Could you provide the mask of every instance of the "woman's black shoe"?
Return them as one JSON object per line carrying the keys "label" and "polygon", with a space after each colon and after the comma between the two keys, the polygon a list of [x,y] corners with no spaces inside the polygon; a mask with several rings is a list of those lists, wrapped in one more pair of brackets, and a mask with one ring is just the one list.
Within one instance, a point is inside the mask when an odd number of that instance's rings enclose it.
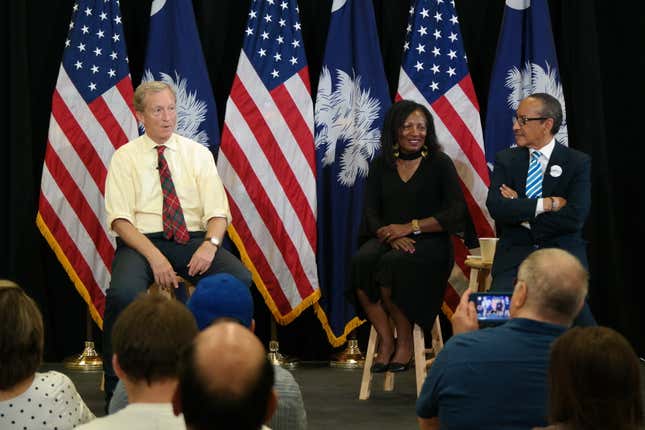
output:
{"label": "woman's black shoe", "polygon": [[387,370],[394,373],[401,372],[408,370],[410,366],[411,361],[407,362],[409,363],[403,363],[393,362],[389,363],[388,368]]}
{"label": "woman's black shoe", "polygon": [[387,363],[382,363],[374,362],[370,369],[372,373],[383,373],[387,371],[388,371],[389,364]]}

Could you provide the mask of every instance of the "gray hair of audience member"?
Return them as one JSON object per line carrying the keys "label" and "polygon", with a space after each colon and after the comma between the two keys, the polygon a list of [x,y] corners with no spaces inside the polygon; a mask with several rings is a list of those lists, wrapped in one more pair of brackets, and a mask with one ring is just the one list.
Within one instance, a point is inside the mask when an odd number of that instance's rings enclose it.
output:
{"label": "gray hair of audience member", "polygon": [[640,377],[641,370],[638,357],[629,343],[621,334],[607,327],[574,327],[558,338],[554,343],[551,350],[549,373],[550,396],[549,421],[553,423],[563,423],[569,430],[594,430],[598,429],[627,430],[635,430],[643,426],[643,410]]}
{"label": "gray hair of audience member", "polygon": [[268,360],[263,346],[255,335],[248,329],[237,322],[217,320],[210,326],[200,333],[182,355],[180,363],[178,392],[173,399],[175,413],[183,412],[184,418],[187,428],[194,430],[214,428],[233,428],[241,430],[258,430],[270,417],[275,407],[275,398],[273,394],[274,374],[273,367]]}
{"label": "gray hair of audience member", "polygon": [[542,105],[540,116],[546,118],[550,118],[554,120],[553,125],[550,131],[551,135],[556,135],[560,128],[563,121],[563,111],[560,102],[554,97],[546,93],[535,93],[527,97],[539,100]]}
{"label": "gray hair of audience member", "polygon": [[521,264],[519,268],[517,278],[525,283],[528,289],[526,304],[539,314],[550,320],[563,320],[571,323],[580,310],[588,290],[588,273],[576,257],[564,250],[555,248],[546,248],[531,253]]}
{"label": "gray hair of audience member", "polygon": [[117,318],[112,331],[112,339],[113,351],[117,358],[119,366],[128,377],[134,381],[145,381],[149,384],[155,382],[177,377],[179,356],[181,351],[189,345],[197,334],[198,330],[194,317],[180,301],[168,299],[160,294],[142,294],[125,308]]}
{"label": "gray hair of audience member", "polygon": [[36,303],[13,281],[1,279],[0,284],[0,390],[6,390],[11,388],[35,374],[42,361],[44,346],[44,329],[42,315]]}
{"label": "gray hair of audience member", "polygon": [[165,90],[169,90],[173,95],[176,100],[176,93],[172,86],[166,83],[159,81],[148,81],[140,84],[136,89],[134,93],[133,103],[134,107],[137,112],[144,112],[146,106],[145,101],[146,96],[151,93],[157,93],[161,92]]}

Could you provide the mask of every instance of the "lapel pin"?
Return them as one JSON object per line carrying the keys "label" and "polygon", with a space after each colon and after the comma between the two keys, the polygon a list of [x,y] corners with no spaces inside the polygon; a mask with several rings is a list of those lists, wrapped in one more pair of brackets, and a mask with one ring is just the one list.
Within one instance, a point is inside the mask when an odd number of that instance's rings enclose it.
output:
{"label": "lapel pin", "polygon": [[563,171],[561,167],[558,165],[552,165],[550,169],[550,176],[554,177],[555,178],[560,177]]}

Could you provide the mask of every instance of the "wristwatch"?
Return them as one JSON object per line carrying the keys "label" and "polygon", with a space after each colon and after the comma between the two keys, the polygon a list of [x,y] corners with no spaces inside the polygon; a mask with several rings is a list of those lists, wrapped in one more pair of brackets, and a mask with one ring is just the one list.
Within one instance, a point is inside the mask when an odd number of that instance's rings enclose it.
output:
{"label": "wristwatch", "polygon": [[207,237],[206,236],[205,241],[211,242],[210,243],[218,248],[221,246],[221,241],[216,237]]}
{"label": "wristwatch", "polygon": [[551,210],[557,210],[559,206],[558,202],[555,198],[551,197],[550,197],[552,205],[551,206]]}
{"label": "wristwatch", "polygon": [[419,223],[420,222],[416,219],[414,219],[411,221],[412,231],[416,235],[421,234],[421,229]]}

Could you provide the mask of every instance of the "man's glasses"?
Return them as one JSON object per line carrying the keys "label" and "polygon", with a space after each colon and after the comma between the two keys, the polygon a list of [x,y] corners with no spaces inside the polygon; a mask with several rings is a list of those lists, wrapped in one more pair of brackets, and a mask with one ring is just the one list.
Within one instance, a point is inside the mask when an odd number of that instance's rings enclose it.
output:
{"label": "man's glasses", "polygon": [[516,115],[514,117],[513,115],[513,120],[514,124],[515,122],[519,123],[520,126],[525,126],[528,121],[533,121],[550,119],[547,117],[534,117],[520,116]]}

